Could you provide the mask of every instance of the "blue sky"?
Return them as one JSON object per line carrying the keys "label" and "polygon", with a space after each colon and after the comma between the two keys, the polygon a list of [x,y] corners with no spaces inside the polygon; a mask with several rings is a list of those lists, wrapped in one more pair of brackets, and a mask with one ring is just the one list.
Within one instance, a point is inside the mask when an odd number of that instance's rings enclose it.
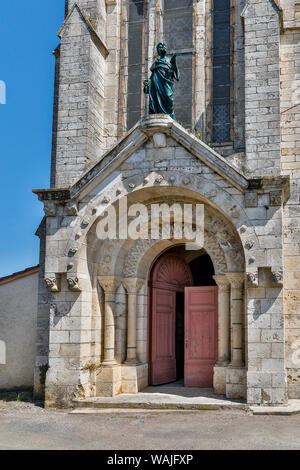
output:
{"label": "blue sky", "polygon": [[38,264],[39,240],[34,234],[43,216],[42,205],[31,191],[35,188],[49,188],[51,145],[52,113],[54,71],[54,58],[52,52],[59,42],[57,33],[64,19],[64,0],[12,0],[6,1],[0,0],[0,80],[6,83],[6,105],[0,104],[0,148],[1,166],[0,205],[1,209],[0,236],[0,277]]}

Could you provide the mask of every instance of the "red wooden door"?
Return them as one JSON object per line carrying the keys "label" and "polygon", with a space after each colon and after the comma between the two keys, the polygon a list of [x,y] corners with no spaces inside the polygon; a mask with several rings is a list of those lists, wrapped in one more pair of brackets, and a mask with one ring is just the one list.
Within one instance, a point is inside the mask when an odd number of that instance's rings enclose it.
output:
{"label": "red wooden door", "polygon": [[185,287],[185,373],[184,382],[186,387],[205,387],[209,388],[213,386],[213,368],[217,360],[217,341],[218,337],[217,330],[218,303],[218,287]]}
{"label": "red wooden door", "polygon": [[176,292],[171,290],[157,288],[153,288],[152,307],[152,342],[151,375],[151,384],[158,385],[176,381],[176,363],[175,340],[176,303]]}

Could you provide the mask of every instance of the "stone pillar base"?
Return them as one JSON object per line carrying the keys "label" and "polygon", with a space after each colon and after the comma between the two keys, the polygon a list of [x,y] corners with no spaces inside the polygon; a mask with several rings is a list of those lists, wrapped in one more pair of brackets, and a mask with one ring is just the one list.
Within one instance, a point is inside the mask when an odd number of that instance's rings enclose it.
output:
{"label": "stone pillar base", "polygon": [[222,395],[226,395],[226,375],[227,367],[223,365],[219,364],[221,365],[216,364],[214,368],[213,386],[215,395],[216,394]]}
{"label": "stone pillar base", "polygon": [[286,372],[282,372],[252,371],[248,371],[247,376],[247,404],[266,405],[282,405],[287,404],[288,400],[287,391],[287,381]]}
{"label": "stone pillar base", "polygon": [[78,387],[74,385],[47,385],[45,389],[45,400],[44,405],[46,409],[55,408],[73,408],[73,398],[77,395]]}
{"label": "stone pillar base", "polygon": [[122,393],[135,394],[144,389],[148,386],[148,364],[144,364],[134,365],[122,364]]}
{"label": "stone pillar base", "polygon": [[246,398],[246,368],[235,368],[230,366],[226,368],[226,398],[235,399],[241,399]]}
{"label": "stone pillar base", "polygon": [[121,365],[111,366],[103,367],[99,373],[97,377],[96,388],[96,396],[108,397],[112,397],[118,395],[122,392],[122,376]]}

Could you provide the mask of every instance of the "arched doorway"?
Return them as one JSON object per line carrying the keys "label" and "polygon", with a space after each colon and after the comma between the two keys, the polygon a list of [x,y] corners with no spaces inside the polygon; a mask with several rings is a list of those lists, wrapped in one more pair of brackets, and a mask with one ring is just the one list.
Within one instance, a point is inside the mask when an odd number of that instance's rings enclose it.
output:
{"label": "arched doorway", "polygon": [[151,294],[150,309],[150,381],[152,385],[159,385],[183,380],[185,386],[194,387],[213,387],[213,369],[217,361],[218,347],[218,289],[213,278],[214,272],[213,265],[209,256],[203,252],[188,256],[183,247],[175,247],[160,256],[155,262],[150,275],[150,290]]}

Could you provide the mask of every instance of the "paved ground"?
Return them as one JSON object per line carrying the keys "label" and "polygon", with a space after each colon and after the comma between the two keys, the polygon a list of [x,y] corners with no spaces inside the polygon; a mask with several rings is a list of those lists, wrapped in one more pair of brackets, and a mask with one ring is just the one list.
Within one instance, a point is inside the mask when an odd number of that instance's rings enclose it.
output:
{"label": "paved ground", "polygon": [[241,410],[176,412],[133,410],[122,410],[118,412],[110,410],[98,410],[93,414],[77,414],[59,411],[48,411],[30,404],[0,401],[0,450],[9,449],[115,449],[119,450],[146,449],[152,450],[205,449],[300,449],[300,415],[290,416],[254,416],[250,413]]}

